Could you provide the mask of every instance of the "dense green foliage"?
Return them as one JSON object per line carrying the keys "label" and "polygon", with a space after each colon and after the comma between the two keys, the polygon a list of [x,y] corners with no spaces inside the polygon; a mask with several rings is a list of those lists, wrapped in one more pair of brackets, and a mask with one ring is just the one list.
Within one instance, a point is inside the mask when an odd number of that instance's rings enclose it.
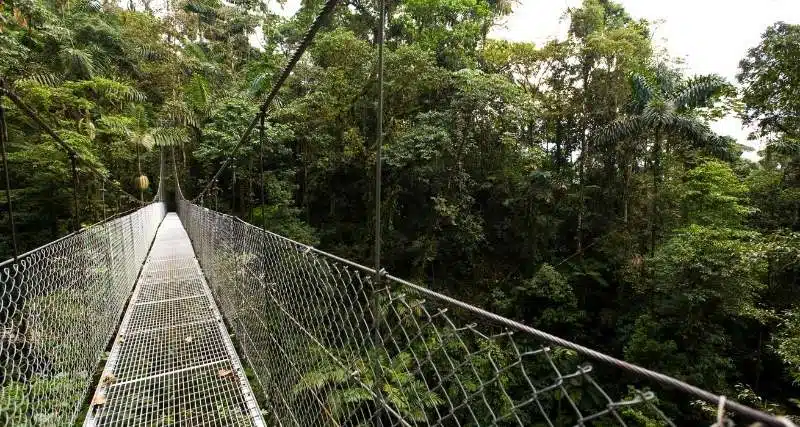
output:
{"label": "dense green foliage", "polygon": [[[582,7],[569,10],[569,36],[539,46],[488,39],[489,30],[513,8],[503,0],[407,0],[390,3],[386,59],[386,127],[383,213],[386,270],[524,322],[767,410],[797,414],[800,395],[800,100],[800,27],[781,23],[771,26],[741,64],[741,92],[718,76],[689,76],[652,46],[649,22],[631,17],[619,4],[606,0],[585,0]],[[115,4],[13,0],[0,5],[0,71],[9,86],[82,154],[132,193],[140,169],[156,181],[159,145],[172,152],[187,197],[199,193],[238,140],[276,74],[323,1],[305,0],[297,16],[285,20],[256,2],[223,3],[216,0],[174,0],[164,14],[119,9]],[[259,182],[259,140],[248,141],[203,203],[346,257],[367,262],[372,242],[372,183],[376,99],[374,34],[378,15],[372,0],[351,0],[341,7],[288,80],[268,118],[264,149],[265,180]],[[15,107],[7,103],[12,198],[24,250],[64,234],[73,215],[68,157]],[[709,130],[708,121],[738,110],[767,143],[757,163],[741,158],[742,146]],[[80,174],[82,222],[101,218],[100,182],[83,168]],[[706,408],[666,392],[670,414],[684,423],[695,422]],[[297,393],[337,379],[337,371],[323,372],[299,386]],[[4,221],[0,252],[9,256],[9,228]],[[607,383],[624,391],[632,379],[607,378]],[[107,211],[115,211],[117,197],[107,192]],[[250,34],[264,35],[259,47],[248,42]],[[259,205],[263,186],[267,205]]]}

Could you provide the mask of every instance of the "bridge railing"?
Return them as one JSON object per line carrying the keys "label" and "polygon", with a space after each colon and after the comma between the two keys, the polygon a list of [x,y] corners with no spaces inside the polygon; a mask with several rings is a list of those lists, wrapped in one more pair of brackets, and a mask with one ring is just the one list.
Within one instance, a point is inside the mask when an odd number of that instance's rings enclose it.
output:
{"label": "bridge railing", "polygon": [[[238,340],[242,357],[249,362],[264,398],[265,417],[276,424],[303,425],[598,425],[675,425],[660,409],[671,402],[658,402],[655,394],[647,389],[605,388],[602,383],[664,384],[685,393],[685,402],[694,399],[718,402],[719,397],[669,377],[624,362],[385,274],[376,286],[373,270],[261,229],[238,219],[182,200],[177,207],[222,312]],[[759,420],[779,426],[781,421],[736,403],[724,409],[739,412],[739,420]]]}
{"label": "bridge railing", "polygon": [[92,377],[107,345],[114,335],[120,318],[159,225],[165,214],[164,203],[153,203],[130,213],[85,228],[0,264],[0,425],[69,425],[75,421],[89,389],[93,386]]}

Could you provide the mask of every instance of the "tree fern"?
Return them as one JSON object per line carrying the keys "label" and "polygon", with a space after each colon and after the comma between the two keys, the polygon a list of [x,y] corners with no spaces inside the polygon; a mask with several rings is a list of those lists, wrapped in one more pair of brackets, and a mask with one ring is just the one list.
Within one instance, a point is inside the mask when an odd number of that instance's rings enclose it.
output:
{"label": "tree fern", "polygon": [[272,78],[272,74],[269,70],[265,70],[257,75],[250,83],[249,88],[249,93],[253,96],[258,96],[262,94],[266,89],[268,85]]}
{"label": "tree fern", "polygon": [[177,146],[184,142],[188,139],[188,134],[186,128],[178,127],[158,127],[153,129],[152,134],[155,146]]}
{"label": "tree fern", "polygon": [[88,51],[77,48],[70,48],[72,47],[64,49],[61,55],[62,66],[67,73],[76,77],[89,79],[93,77],[95,69],[93,57]]}
{"label": "tree fern", "polygon": [[131,142],[136,145],[139,145],[149,150],[153,148],[156,144],[156,140],[154,136],[151,132],[147,131],[142,131],[140,132],[136,132],[131,135]]}
{"label": "tree fern", "polygon": [[133,133],[132,129],[135,124],[135,120],[131,117],[119,115],[104,115],[96,121],[102,131],[115,133],[127,136],[129,136]]}

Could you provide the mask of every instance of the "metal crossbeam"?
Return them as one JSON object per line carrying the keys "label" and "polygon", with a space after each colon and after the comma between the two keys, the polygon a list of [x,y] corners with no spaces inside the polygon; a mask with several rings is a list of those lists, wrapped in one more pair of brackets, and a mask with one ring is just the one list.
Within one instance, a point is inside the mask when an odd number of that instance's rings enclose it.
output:
{"label": "metal crossbeam", "polygon": [[261,413],[230,338],[194,255],[191,244],[177,216],[169,213],[160,227],[136,287],[87,415],[85,426],[215,425],[264,426]]}

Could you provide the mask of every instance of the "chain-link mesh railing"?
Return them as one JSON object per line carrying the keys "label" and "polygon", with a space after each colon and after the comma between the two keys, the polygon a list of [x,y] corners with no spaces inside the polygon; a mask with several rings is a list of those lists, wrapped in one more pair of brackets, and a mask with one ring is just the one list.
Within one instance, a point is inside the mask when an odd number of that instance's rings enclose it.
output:
{"label": "chain-link mesh railing", "polygon": [[68,425],[76,419],[92,381],[92,376],[114,332],[158,226],[165,214],[164,203],[153,203],[132,213],[91,226],[8,261],[0,264],[0,370],[3,379],[0,388],[0,425],[11,426],[31,425],[52,426]]}
{"label": "chain-link mesh railing", "polygon": [[[249,362],[264,396],[267,420],[286,425],[517,425],[533,426],[592,425],[674,425],[659,409],[653,392],[631,389],[611,395],[596,381],[592,365],[586,364],[587,349],[385,274],[376,287],[373,270],[260,229],[235,218],[179,200],[178,209],[222,312],[239,341],[243,357]],[[602,362],[603,373],[618,381],[623,375],[659,375],[595,352],[589,356]],[[670,378],[678,386],[686,385]]]}

